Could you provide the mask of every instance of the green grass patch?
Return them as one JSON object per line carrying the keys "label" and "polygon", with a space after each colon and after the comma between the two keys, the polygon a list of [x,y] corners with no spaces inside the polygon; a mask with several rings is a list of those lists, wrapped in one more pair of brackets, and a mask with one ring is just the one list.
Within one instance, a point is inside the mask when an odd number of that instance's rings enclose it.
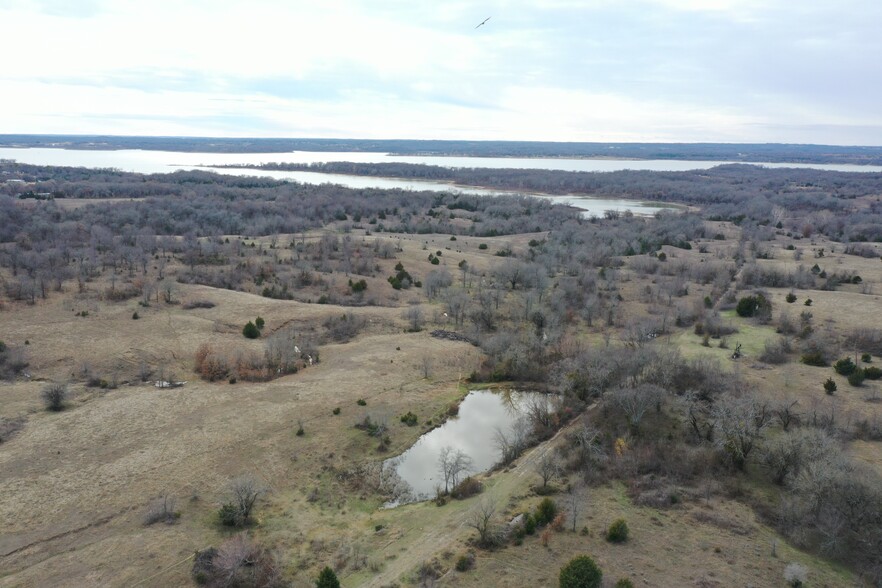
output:
{"label": "green grass patch", "polygon": [[684,356],[691,357],[704,354],[728,360],[739,343],[741,347],[742,356],[754,359],[763,352],[766,342],[770,340],[776,340],[779,336],[772,325],[759,325],[748,319],[744,319],[736,315],[735,310],[720,312],[725,322],[737,328],[738,332],[725,336],[726,348],[722,349],[718,347],[722,339],[709,339],[709,347],[704,347],[702,336],[694,334],[692,330],[685,330],[671,337],[671,342],[679,347]]}

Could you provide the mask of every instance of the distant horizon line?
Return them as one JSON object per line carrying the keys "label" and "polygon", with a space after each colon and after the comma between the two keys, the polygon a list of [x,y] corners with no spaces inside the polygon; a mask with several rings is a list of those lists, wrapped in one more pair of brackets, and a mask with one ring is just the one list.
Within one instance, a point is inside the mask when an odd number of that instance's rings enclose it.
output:
{"label": "distant horizon line", "polygon": [[630,146],[641,145],[652,145],[656,146],[675,145],[772,146],[827,147],[855,149],[882,149],[882,144],[868,145],[824,143],[783,142],[707,141],[572,141],[515,139],[443,139],[427,138],[422,139],[404,138],[367,138],[336,136],[332,137],[300,136],[273,137],[267,136],[197,135],[159,135],[92,133],[0,133],[0,142],[14,137],[97,139],[105,138],[118,139],[167,139],[200,140],[255,141],[341,141],[377,142],[488,143],[579,145],[626,145]]}

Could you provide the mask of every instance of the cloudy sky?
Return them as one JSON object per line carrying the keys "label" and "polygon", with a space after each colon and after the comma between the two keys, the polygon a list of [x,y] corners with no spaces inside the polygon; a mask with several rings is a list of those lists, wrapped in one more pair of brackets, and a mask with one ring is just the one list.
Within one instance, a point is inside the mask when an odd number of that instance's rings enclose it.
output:
{"label": "cloudy sky", "polygon": [[882,145],[882,3],[878,0],[437,0],[0,0],[0,133],[48,133],[300,137],[487,139],[586,141],[674,141],[785,142]]}

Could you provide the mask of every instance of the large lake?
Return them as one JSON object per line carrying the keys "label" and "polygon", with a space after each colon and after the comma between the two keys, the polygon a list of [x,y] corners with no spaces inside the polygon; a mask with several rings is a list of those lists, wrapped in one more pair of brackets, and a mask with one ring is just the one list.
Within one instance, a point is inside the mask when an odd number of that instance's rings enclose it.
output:
{"label": "large lake", "polygon": [[[514,192],[464,186],[441,182],[296,171],[273,171],[244,168],[213,168],[205,166],[272,163],[314,163],[340,161],[367,163],[396,162],[454,167],[503,169],[508,168],[598,172],[627,170],[682,171],[706,169],[732,162],[710,161],[533,158],[507,158],[407,156],[362,152],[310,152],[300,151],[281,153],[195,153],[141,150],[73,150],[46,148],[0,148],[0,159],[12,159],[26,164],[99,168],[112,168],[141,173],[168,173],[183,169],[202,169],[236,176],[259,176],[310,184],[337,184],[351,188],[368,188],[445,191],[454,191],[477,195],[518,194]],[[586,216],[600,216],[607,210],[629,211],[639,215],[650,215],[665,207],[623,199],[596,198],[577,195],[552,196],[541,194],[529,194],[582,209]],[[789,167],[851,172],[882,172],[882,166],[823,164],[766,164],[755,164],[773,168]]]}
{"label": "large lake", "polygon": [[[182,167],[186,169],[217,165],[275,163],[314,163],[340,161],[363,163],[395,162],[469,168],[507,168],[602,172],[627,170],[674,171],[700,170],[735,162],[716,161],[598,159],[457,157],[429,156],[403,156],[369,152],[308,152],[300,151],[281,153],[193,153],[141,150],[72,150],[45,148],[0,148],[0,159],[14,159],[23,163],[45,165],[95,167],[110,167],[141,173],[167,173]],[[849,172],[882,172],[882,166],[842,164],[753,163],[771,168],[799,168]]]}

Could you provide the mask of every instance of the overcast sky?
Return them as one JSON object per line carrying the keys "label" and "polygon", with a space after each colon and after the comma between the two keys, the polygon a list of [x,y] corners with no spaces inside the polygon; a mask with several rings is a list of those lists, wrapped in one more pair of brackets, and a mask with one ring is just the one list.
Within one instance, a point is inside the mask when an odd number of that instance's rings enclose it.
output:
{"label": "overcast sky", "polygon": [[297,0],[0,0],[0,133],[49,133],[290,137],[490,139],[581,141],[660,141],[785,142],[882,145],[882,2],[876,0],[505,0],[465,2],[454,0],[301,1]]}

